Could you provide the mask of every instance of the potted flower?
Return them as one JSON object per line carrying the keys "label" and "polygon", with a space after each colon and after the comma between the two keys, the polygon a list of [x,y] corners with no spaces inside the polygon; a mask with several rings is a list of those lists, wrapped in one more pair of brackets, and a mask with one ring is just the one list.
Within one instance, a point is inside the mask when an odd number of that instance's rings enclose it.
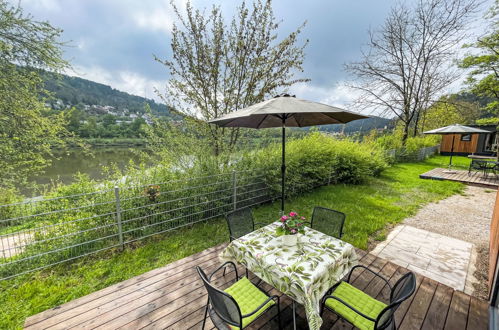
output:
{"label": "potted flower", "polygon": [[304,227],[303,223],[306,217],[301,217],[295,212],[290,212],[289,215],[283,215],[280,219],[281,225],[276,230],[277,236],[282,236],[282,240],[285,245],[296,245],[298,237],[297,234],[304,234]]}

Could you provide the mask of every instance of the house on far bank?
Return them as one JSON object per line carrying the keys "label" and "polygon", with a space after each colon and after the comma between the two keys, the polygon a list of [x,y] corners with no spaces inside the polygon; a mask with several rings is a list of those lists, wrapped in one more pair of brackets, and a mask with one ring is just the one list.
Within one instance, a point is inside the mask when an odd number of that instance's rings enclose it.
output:
{"label": "house on far bank", "polygon": [[453,137],[454,135],[454,155],[466,156],[472,154],[476,155],[491,156],[496,154],[497,125],[469,125],[467,126],[483,129],[491,132],[488,134],[453,134],[443,135],[440,148],[440,155],[450,155]]}

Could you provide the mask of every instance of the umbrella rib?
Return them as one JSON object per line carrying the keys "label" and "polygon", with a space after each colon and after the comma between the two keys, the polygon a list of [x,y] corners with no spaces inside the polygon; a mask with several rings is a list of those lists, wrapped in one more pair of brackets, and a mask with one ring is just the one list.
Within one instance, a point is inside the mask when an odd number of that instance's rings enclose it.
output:
{"label": "umbrella rib", "polygon": [[269,115],[264,115],[262,119],[258,125],[256,126],[257,130],[263,122],[267,117]]}

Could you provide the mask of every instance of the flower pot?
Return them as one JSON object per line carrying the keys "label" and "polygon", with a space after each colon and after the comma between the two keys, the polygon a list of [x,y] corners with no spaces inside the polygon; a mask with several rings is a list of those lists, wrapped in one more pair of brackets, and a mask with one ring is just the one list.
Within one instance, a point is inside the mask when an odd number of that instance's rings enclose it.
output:
{"label": "flower pot", "polygon": [[299,235],[296,234],[292,235],[283,235],[282,237],[282,241],[283,245],[289,246],[293,246],[297,244],[298,236]]}

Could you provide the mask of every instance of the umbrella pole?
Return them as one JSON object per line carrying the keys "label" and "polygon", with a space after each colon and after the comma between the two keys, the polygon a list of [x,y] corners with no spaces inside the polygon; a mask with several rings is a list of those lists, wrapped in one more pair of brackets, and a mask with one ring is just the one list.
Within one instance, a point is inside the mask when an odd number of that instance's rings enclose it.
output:
{"label": "umbrella pole", "polygon": [[451,169],[452,165],[452,160],[454,148],[454,144],[455,134],[453,134],[453,136],[451,146],[451,152],[450,156],[449,169]]}
{"label": "umbrella pole", "polygon": [[281,185],[282,183],[281,190],[281,215],[285,214],[284,213],[285,197],[285,174],[286,170],[285,159],[285,144],[286,140],[285,129],[285,122],[286,118],[284,114],[283,113],[282,120],[282,155],[281,176]]}

